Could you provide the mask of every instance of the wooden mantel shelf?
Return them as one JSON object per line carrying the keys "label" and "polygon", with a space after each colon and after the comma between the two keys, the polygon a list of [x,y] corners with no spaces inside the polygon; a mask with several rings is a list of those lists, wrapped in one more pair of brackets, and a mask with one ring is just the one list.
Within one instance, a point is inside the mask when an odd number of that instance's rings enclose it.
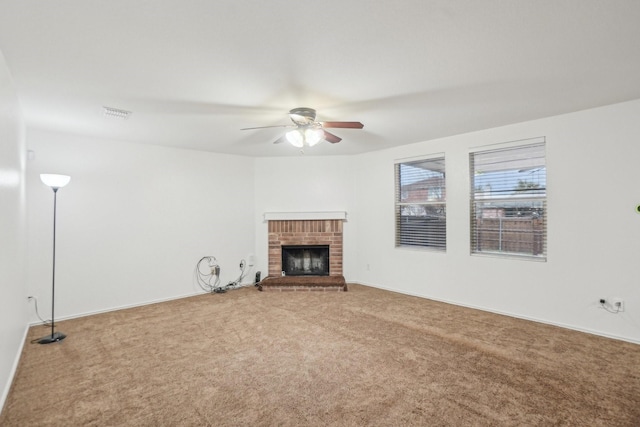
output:
{"label": "wooden mantel shelf", "polygon": [[346,220],[347,212],[345,211],[318,211],[314,212],[264,212],[264,221],[283,220]]}

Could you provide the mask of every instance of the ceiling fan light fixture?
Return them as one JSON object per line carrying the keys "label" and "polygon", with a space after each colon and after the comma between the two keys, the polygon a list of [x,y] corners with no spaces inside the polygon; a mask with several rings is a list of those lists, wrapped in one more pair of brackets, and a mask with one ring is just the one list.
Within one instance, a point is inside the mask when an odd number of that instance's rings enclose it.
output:
{"label": "ceiling fan light fixture", "polygon": [[308,146],[312,147],[322,140],[324,136],[324,132],[320,129],[316,128],[310,128],[305,130],[304,134],[304,138]]}
{"label": "ceiling fan light fixture", "polygon": [[286,140],[295,147],[302,148],[305,146],[313,147],[322,141],[326,141],[332,144],[336,144],[343,139],[323,129],[328,128],[361,129],[365,126],[361,122],[349,121],[329,121],[319,122],[315,120],[316,112],[313,108],[295,108],[289,111],[289,116],[294,125],[275,125],[244,128],[240,130],[248,130],[268,128],[279,128],[281,127],[290,128],[294,127],[295,129],[287,132],[273,143],[277,144]]}
{"label": "ceiling fan light fixture", "polygon": [[294,147],[301,148],[304,146],[304,135],[298,130],[293,130],[286,133],[285,136],[288,142],[292,144]]}

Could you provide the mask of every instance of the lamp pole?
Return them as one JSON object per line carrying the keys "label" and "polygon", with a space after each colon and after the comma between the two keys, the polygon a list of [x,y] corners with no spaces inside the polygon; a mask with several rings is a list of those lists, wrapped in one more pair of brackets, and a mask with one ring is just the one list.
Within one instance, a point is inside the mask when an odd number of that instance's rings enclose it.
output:
{"label": "lamp pole", "polygon": [[53,232],[53,246],[52,269],[52,301],[51,334],[44,337],[38,340],[38,343],[43,344],[47,344],[60,341],[67,337],[65,334],[54,330],[55,326],[55,279],[56,257],[56,228],[57,206],[57,194],[58,190],[66,185],[70,181],[70,177],[65,175],[45,174],[41,174],[40,176],[43,183],[51,187],[54,193]]}

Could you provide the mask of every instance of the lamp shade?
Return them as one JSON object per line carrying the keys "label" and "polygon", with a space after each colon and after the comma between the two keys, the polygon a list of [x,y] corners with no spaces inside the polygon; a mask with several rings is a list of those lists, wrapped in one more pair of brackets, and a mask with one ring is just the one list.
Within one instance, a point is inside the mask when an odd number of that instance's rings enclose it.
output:
{"label": "lamp shade", "polygon": [[46,185],[55,188],[61,188],[67,185],[70,181],[71,177],[67,175],[51,174],[40,174],[41,181]]}
{"label": "lamp shade", "polygon": [[324,136],[324,132],[320,129],[310,129],[312,128],[305,130],[305,140],[308,146],[312,147],[313,146],[317,144]]}
{"label": "lamp shade", "polygon": [[299,148],[303,147],[304,143],[304,137],[302,133],[298,130],[293,130],[286,133],[286,139],[294,146]]}

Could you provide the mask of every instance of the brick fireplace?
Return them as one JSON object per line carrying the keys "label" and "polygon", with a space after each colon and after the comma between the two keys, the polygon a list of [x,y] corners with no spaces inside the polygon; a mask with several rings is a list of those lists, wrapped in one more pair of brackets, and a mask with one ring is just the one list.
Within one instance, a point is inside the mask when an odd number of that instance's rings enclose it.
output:
{"label": "brick fireplace", "polygon": [[[264,289],[277,290],[346,290],[346,285],[343,274],[343,218],[315,219],[282,219],[268,219],[268,277],[263,281]],[[329,246],[329,272],[327,276],[283,277],[282,252],[282,246]]]}
{"label": "brick fireplace", "polygon": [[304,245],[306,246],[329,245],[329,276],[343,276],[342,260],[343,236],[342,228],[343,220],[273,220],[268,222],[269,242],[269,253],[268,257],[269,267],[269,276],[282,276],[282,246]]}

